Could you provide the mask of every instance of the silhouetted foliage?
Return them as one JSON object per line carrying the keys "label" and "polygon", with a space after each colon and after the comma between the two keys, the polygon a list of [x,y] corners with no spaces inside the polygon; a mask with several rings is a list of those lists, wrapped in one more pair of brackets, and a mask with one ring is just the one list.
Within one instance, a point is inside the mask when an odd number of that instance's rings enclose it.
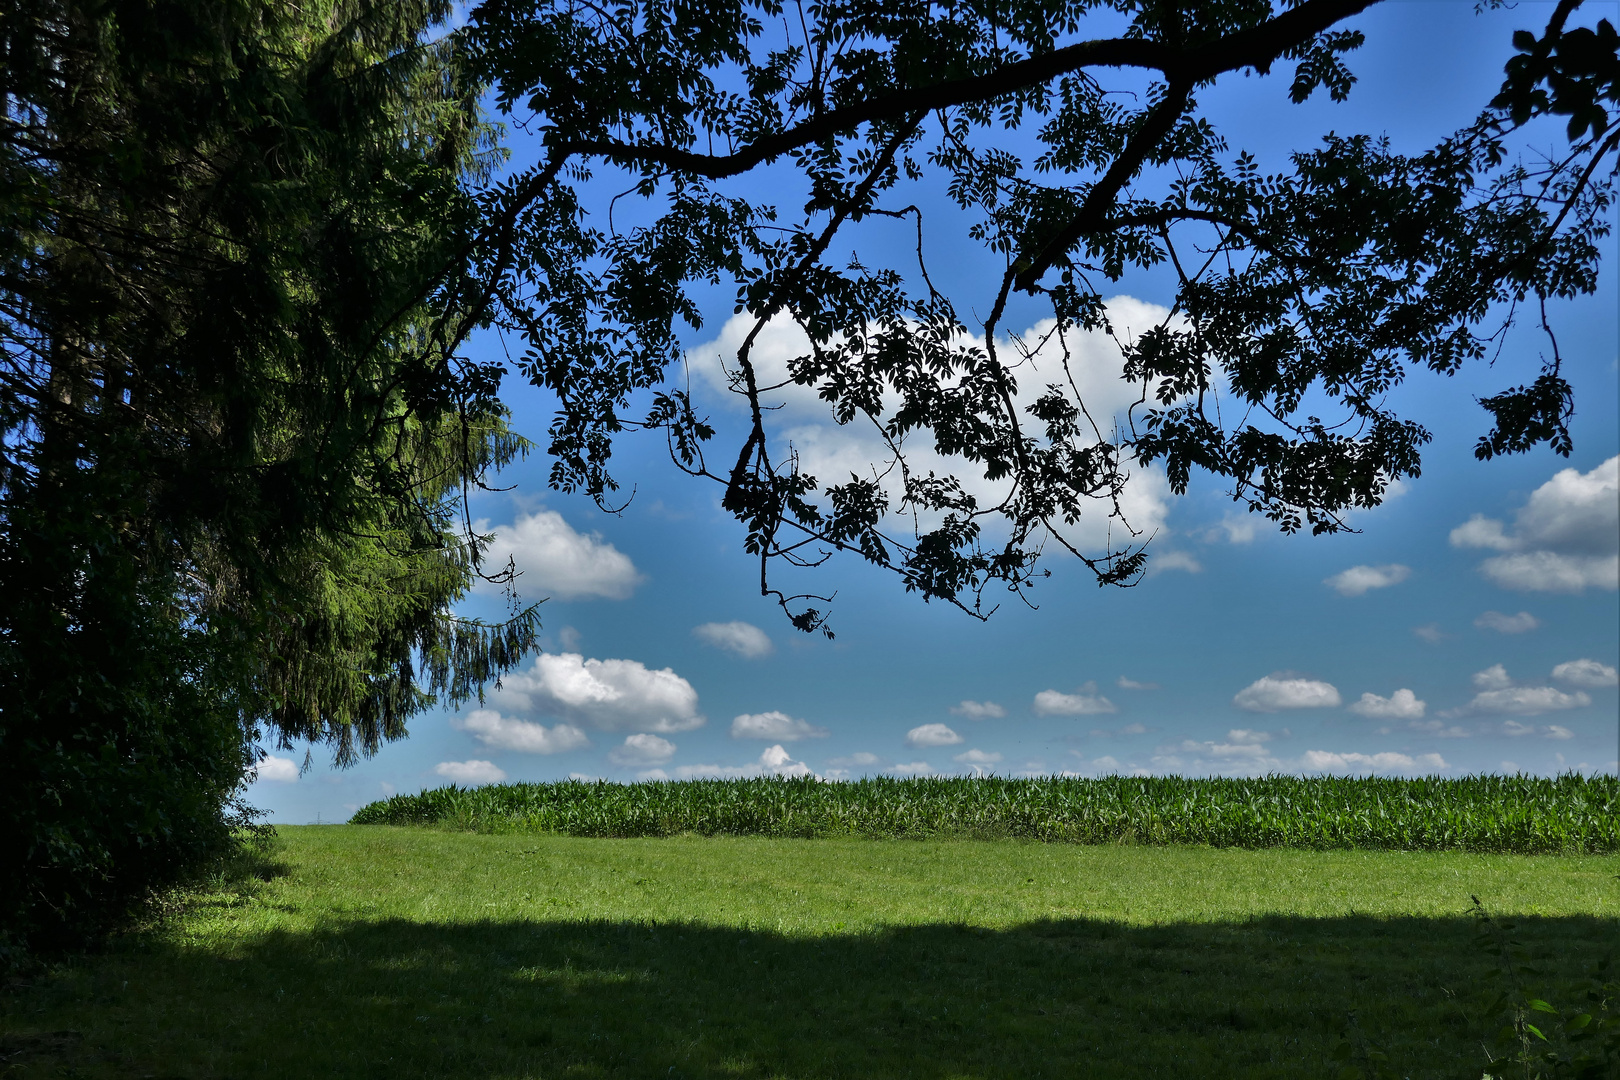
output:
{"label": "silhouetted foliage", "polygon": [[[1286,531],[1338,532],[1348,510],[1378,505],[1392,481],[1418,475],[1429,431],[1392,410],[1392,395],[1413,369],[1449,375],[1492,354],[1522,304],[1594,291],[1616,157],[1616,35],[1610,23],[1566,29],[1577,0],[1559,3],[1542,35],[1520,32],[1502,91],[1469,126],[1410,156],[1371,136],[1330,134],[1273,173],[1227,142],[1197,96],[1223,76],[1293,65],[1290,100],[1347,96],[1355,80],[1344,59],[1364,39],[1344,24],[1376,0],[1301,0],[1297,3],[1034,0],[947,2],[733,0],[693,7],[647,0],[489,0],[472,11],[469,46],[500,107],[541,138],[539,160],[489,193],[481,263],[496,320],[526,340],[522,371],[562,400],[551,434],[554,485],[609,499],[611,442],[626,427],[664,430],[678,465],[718,483],[760,563],[761,585],[806,630],[824,625],[816,597],[783,595],[767,575],[772,559],[805,566],[844,549],[897,572],[908,589],[979,612],[987,586],[1028,587],[1049,543],[1081,556],[1102,584],[1131,584],[1142,572],[1148,537],[1121,502],[1134,468],[1159,464],[1178,493],[1201,471]],[[886,446],[864,472],[812,477],[768,423],[774,392],[756,361],[759,336],[775,318],[796,322],[809,342],[785,378],[820,395],[835,421],[875,432]],[[701,326],[697,289],[728,288],[752,325],[728,369],[751,414],[745,436],[710,460],[713,430],[682,389],[676,321]],[[1547,443],[1567,456],[1570,397],[1556,353],[1539,381],[1487,399],[1497,428],[1479,444],[1482,457]],[[984,291],[969,306],[935,288],[925,260],[924,204],[942,187],[985,250]],[[1114,334],[1137,401],[1120,419],[1088,407],[1073,339],[1096,329]],[[1169,267],[1180,285],[1166,317],[1127,335],[1105,305],[1105,290],[1136,268]],[[915,219],[916,258],[880,259],[862,222]],[[1519,160],[1526,127],[1544,115],[1569,116],[1564,149]],[[1013,294],[1037,296],[1051,313],[1027,341],[1007,334]],[[732,190],[726,180],[769,167],[782,200],[804,198],[797,211]],[[606,214],[588,217],[593,169],[622,191]],[[947,457],[950,476],[908,464],[918,446]],[[1099,550],[1075,529],[1092,514],[1112,522]],[[1034,400],[1016,400],[1021,380],[1045,384]]]}

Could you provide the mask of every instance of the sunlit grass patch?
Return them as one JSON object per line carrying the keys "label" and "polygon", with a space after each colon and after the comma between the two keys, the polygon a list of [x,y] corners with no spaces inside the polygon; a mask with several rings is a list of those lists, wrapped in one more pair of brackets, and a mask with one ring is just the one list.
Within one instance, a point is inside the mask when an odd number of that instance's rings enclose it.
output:
{"label": "sunlit grass patch", "polygon": [[1571,978],[1620,937],[1620,857],[1101,846],[1007,842],[695,838],[608,840],[373,827],[284,828],[279,877],[198,897],[183,914],[6,997],[0,1042],[15,1077],[452,1077],[1219,1077],[1335,1075],[1350,1016],[1415,1076],[1451,1075],[1478,1056],[1477,1038],[1454,997],[1478,982],[1491,960],[1471,948],[1470,892],[1517,923],[1554,984]]}

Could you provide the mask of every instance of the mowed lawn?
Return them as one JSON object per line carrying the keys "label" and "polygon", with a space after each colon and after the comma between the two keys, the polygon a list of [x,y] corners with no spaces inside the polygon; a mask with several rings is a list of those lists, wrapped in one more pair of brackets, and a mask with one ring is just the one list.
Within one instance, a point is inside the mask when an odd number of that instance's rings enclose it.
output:
{"label": "mowed lawn", "polygon": [[1382,1048],[1400,1076],[1465,1076],[1486,1061],[1467,1004],[1497,960],[1475,948],[1469,894],[1518,924],[1516,935],[1540,960],[1537,992],[1555,1000],[1604,953],[1620,953],[1620,857],[1325,852],[953,841],[791,840],[700,838],[610,840],[452,832],[373,826],[282,828],[268,879],[198,897],[184,911],[98,955],[0,996],[0,1075],[7,1077],[736,1077],[1289,1077],[1338,1075],[1337,1046],[1362,1040]]}

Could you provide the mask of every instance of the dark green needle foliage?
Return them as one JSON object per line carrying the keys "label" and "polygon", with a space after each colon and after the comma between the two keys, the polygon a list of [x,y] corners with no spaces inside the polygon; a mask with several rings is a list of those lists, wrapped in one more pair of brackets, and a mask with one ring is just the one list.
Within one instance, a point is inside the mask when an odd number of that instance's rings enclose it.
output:
{"label": "dark green needle foliage", "polygon": [[343,762],[404,734],[406,720],[439,694],[461,701],[533,645],[532,610],[499,627],[456,621],[447,609],[473,582],[479,550],[456,509],[465,487],[523,450],[495,396],[499,373],[458,361],[441,337],[467,319],[460,271],[477,219],[466,185],[484,181],[497,151],[443,23],[450,6],[437,0],[321,0],[303,5],[236,0],[8,0],[0,8],[0,219],[0,879],[0,959],[93,939],[153,892],[195,872],[232,843],[232,827],[252,820],[237,799],[260,740],[327,740]]}
{"label": "dark green needle foliage", "polygon": [[824,783],[811,779],[707,780],[632,784],[566,782],[442,788],[371,803],[354,815],[356,824],[426,825],[497,832],[527,831],[598,837],[662,836],[694,834],[809,838],[862,836],[875,838],[998,837],[1073,843],[1203,844],[1224,847],[1543,853],[1620,851],[1620,783],[1611,777],[1570,775],[1552,778],[1494,776],[1400,779],[1338,777],[1188,778],[1177,777],[868,779],[849,783]]}
{"label": "dark green needle foliage", "polygon": [[[1105,585],[1136,581],[1149,539],[1125,515],[1121,497],[1137,465],[1160,464],[1178,492],[1202,472],[1287,531],[1337,532],[1347,511],[1379,504],[1392,481],[1418,474],[1429,431],[1391,408],[1392,394],[1414,370],[1448,374],[1495,356],[1506,325],[1552,298],[1593,292],[1618,154],[1616,33],[1607,20],[1581,26],[1576,0],[1559,3],[1545,27],[1502,42],[1507,81],[1472,124],[1411,155],[1372,135],[1332,133],[1268,169],[1227,139],[1199,96],[1216,82],[1258,72],[1292,73],[1276,104],[1351,93],[1357,16],[1378,0],[997,0],[665,3],[661,0],[488,0],[471,12],[470,49],[498,104],[543,140],[537,162],[488,194],[481,261],[491,313],[527,344],[524,373],[562,400],[551,434],[554,484],[611,499],[611,442],[628,426],[664,430],[677,463],[718,483],[760,563],[762,585],[805,630],[823,625],[825,610],[773,587],[766,568],[848,549],[899,574],[906,588],[980,612],[985,588],[1031,586],[1042,549],[1073,551]],[[809,476],[770,426],[772,394],[752,353],[763,328],[776,317],[798,323],[810,342],[787,376],[821,396],[834,420],[880,434],[887,448],[864,474]],[[701,325],[696,289],[728,291],[754,331],[726,361],[752,416],[736,442],[721,447],[682,389],[678,324]],[[1496,423],[1478,444],[1481,457],[1546,445],[1567,456],[1572,398],[1555,345],[1537,377],[1482,401]],[[1137,402],[1120,424],[1087,406],[1077,333],[1114,331]],[[944,192],[957,207],[950,219],[985,247],[977,280],[961,296],[936,289],[925,256],[938,225],[923,212]],[[1126,273],[1160,266],[1179,282],[1170,313],[1155,326],[1115,327],[1103,302]],[[909,445],[954,457],[952,475],[906,466]],[[727,185],[735,176],[770,168],[769,203]],[[1093,515],[1110,521],[1108,545],[1089,549],[1076,526]],[[915,252],[892,241],[897,219],[917,234]],[[1038,341],[1007,336],[1049,314]]]}

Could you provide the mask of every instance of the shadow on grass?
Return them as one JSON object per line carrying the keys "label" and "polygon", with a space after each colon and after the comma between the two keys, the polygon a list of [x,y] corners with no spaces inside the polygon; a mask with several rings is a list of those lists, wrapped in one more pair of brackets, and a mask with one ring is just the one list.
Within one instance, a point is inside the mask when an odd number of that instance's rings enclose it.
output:
{"label": "shadow on grass", "polygon": [[[1472,948],[1473,924],[1458,919],[1268,918],[1247,922],[1134,927],[1099,921],[1052,921],[999,930],[933,924],[866,934],[791,937],[698,925],[534,920],[442,925],[399,920],[359,921],[310,934],[274,933],[225,953],[197,943],[162,941],[90,961],[6,1002],[10,1076],[343,1077],[997,1077],[1246,1077],[1338,1075],[1330,1056],[1352,1025],[1388,1052],[1400,1075],[1478,1077],[1484,1060],[1475,1027],[1457,1003],[1480,989],[1493,960]],[[1546,997],[1620,940],[1617,921],[1587,917],[1522,920],[1518,936],[1544,959]]]}

